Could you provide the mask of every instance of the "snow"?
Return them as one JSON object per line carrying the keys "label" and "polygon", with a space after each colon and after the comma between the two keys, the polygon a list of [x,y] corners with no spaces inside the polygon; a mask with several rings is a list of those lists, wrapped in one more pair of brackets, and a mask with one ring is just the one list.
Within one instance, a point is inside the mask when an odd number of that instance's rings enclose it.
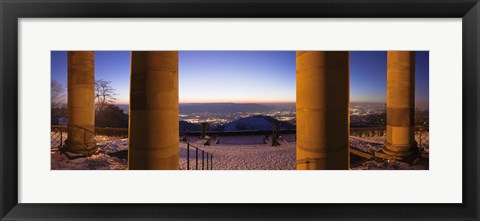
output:
{"label": "snow", "polygon": [[254,144],[262,144],[265,137],[265,135],[253,135],[251,136],[223,136],[219,138],[219,144],[223,145],[242,144],[246,145],[249,144],[253,145]]}
{"label": "snow", "polygon": [[[245,136],[241,138],[249,144],[213,144],[210,146],[203,146],[203,140],[198,140],[192,143],[190,150],[190,169],[195,169],[195,150],[194,146],[198,147],[206,152],[213,155],[213,169],[216,170],[294,170],[296,166],[295,153],[295,142],[281,142],[280,146],[273,147],[269,144],[265,144],[257,142],[256,144],[250,144],[257,140],[257,136]],[[187,143],[180,143],[180,169],[187,169]],[[202,155],[199,149],[199,169],[202,169]],[[253,140],[247,140],[249,137]],[[205,168],[207,163],[205,161]]]}
{"label": "snow", "polygon": [[122,138],[118,139],[108,140],[100,141],[100,143],[97,139],[97,145],[101,151],[102,151],[107,154],[110,154],[115,153],[121,151],[127,151],[128,149],[128,138],[120,139]]}
{"label": "snow", "polygon": [[384,142],[385,138],[378,139],[378,137],[372,137],[364,138],[350,136],[350,147],[367,153],[372,154],[379,150],[384,146]]}
{"label": "snow", "polygon": [[[128,138],[124,138],[124,139],[116,137],[100,136],[96,136],[95,140],[96,140],[99,150],[97,153],[89,157],[86,157],[70,160],[65,156],[61,154],[56,148],[52,149],[51,154],[51,170],[123,170],[127,169],[128,165],[127,160],[108,155],[114,153],[124,150],[128,150]],[[63,134],[63,139],[66,140],[66,133]]]}
{"label": "snow", "polygon": [[[188,138],[192,144],[213,155],[213,169],[220,170],[290,170],[295,169],[295,142],[287,142],[292,136],[287,136],[289,139],[282,140],[280,146],[273,147],[269,144],[263,144],[264,135],[259,139],[259,136],[236,136],[236,138],[241,138],[231,144],[224,144],[218,145],[213,143],[211,146],[203,146],[205,140],[192,137]],[[89,170],[94,169],[98,170],[121,169],[126,169],[128,165],[127,161],[108,155],[121,151],[128,150],[128,139],[119,139],[104,137],[97,137],[97,143],[99,147],[98,153],[92,156],[70,160],[56,151],[52,151],[51,156],[52,157],[51,166],[52,170],[62,169],[67,170]],[[187,143],[181,143],[179,148],[180,154],[180,169],[186,169],[187,147]],[[195,150],[192,145],[190,149],[190,165],[193,170],[195,164]],[[201,151],[199,151],[199,169],[201,169]],[[206,168],[206,152],[205,154],[205,170]],[[233,142],[236,139],[230,138]]]}
{"label": "snow", "polygon": [[[384,145],[386,140],[386,136],[382,136],[362,137],[357,137],[351,136],[350,139],[350,143],[351,147],[353,147],[359,150],[369,153],[373,153],[378,150]],[[415,135],[415,139],[421,150],[427,153],[429,152],[429,143],[428,134],[426,135],[427,139],[425,139],[425,135],[422,135],[422,140],[420,140],[420,135],[421,134],[417,133]]]}
{"label": "snow", "polygon": [[[190,151],[190,169],[195,169],[195,146],[205,151],[205,161],[206,159],[206,153],[213,155],[213,170],[294,170],[296,166],[296,149],[295,134],[285,134],[280,141],[280,146],[272,147],[270,143],[264,144],[265,135],[221,136],[218,144],[216,144],[216,139],[212,139],[211,146],[204,146],[205,140],[197,137],[189,137],[188,139],[191,144]],[[122,153],[125,155],[128,150],[128,138],[97,136],[96,139],[99,151],[91,157],[87,157],[70,160],[59,152],[52,142],[51,159],[51,170],[122,170],[127,169],[128,165],[127,160],[116,157]],[[400,162],[394,162],[388,163],[384,161],[376,159],[371,159],[363,161],[355,166],[353,170],[366,169],[428,169],[428,159],[421,159],[411,165]],[[350,143],[352,148],[372,154],[383,147],[385,140],[385,136],[377,136],[373,137],[350,137]],[[186,170],[187,166],[187,143],[181,142],[179,147],[180,159],[180,169]],[[199,151],[198,160],[200,170],[202,167],[201,151]],[[67,137],[64,135],[63,140]]]}
{"label": "snow", "polygon": [[351,168],[353,170],[428,170],[429,168],[428,159],[419,158],[419,159],[414,160],[412,164],[410,164],[398,161],[388,162],[378,159],[373,159],[367,160],[359,165]]}
{"label": "snow", "polygon": [[[413,161],[411,165],[400,161],[387,162],[383,160],[373,158],[373,159],[366,160],[358,165],[352,167],[352,170],[429,170],[429,164],[428,159],[419,158]],[[350,136],[350,147],[373,155],[377,151],[381,149],[384,145],[386,140],[386,136],[359,137]],[[420,149],[427,153],[429,149],[429,144],[428,140],[423,140],[420,143],[420,138],[418,133],[414,135],[416,140],[419,145]]]}
{"label": "snow", "polygon": [[58,151],[51,151],[51,170],[125,170],[128,165],[127,161],[101,153],[96,154],[89,157],[80,158],[72,160],[69,160],[66,156],[62,154]]}

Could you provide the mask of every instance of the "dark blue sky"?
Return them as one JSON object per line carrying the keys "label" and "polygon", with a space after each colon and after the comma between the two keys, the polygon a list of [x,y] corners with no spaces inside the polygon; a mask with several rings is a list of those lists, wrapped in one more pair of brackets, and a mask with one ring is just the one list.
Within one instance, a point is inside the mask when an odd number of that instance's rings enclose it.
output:
{"label": "dark blue sky", "polygon": [[[130,51],[116,51],[114,52],[100,51],[95,53],[95,80],[103,79],[111,82],[111,85],[116,91],[118,103],[128,103],[129,94],[130,68]],[[67,85],[67,51],[55,51],[51,53],[51,66],[52,80],[56,81],[62,84],[66,87]]]}
{"label": "dark blue sky", "polygon": [[[351,101],[356,102],[386,102],[386,81],[387,53],[384,51],[374,51],[366,52],[356,51],[350,53],[350,89]],[[423,51],[421,52],[416,52],[415,89],[415,97],[417,105],[428,105],[429,87],[429,55],[428,51]]]}
{"label": "dark blue sky", "polygon": [[[180,102],[295,102],[295,79],[295,51],[249,51],[211,51],[207,52],[197,51],[181,51],[179,55],[179,90]],[[357,51],[350,54],[350,72],[351,102],[385,102],[386,78],[386,52],[363,52]],[[95,52],[95,78],[107,80],[112,82],[112,87],[116,89],[118,103],[128,103],[130,68],[130,52],[126,51],[101,52]],[[428,52],[417,52],[416,65],[416,104],[428,105],[429,59]],[[51,53],[52,79],[66,86],[67,82],[67,52],[55,51]]]}
{"label": "dark blue sky", "polygon": [[179,57],[179,95],[181,102],[294,102],[296,97],[295,90],[295,74],[296,70],[295,61],[295,52],[219,52],[212,51],[210,52],[180,52]]}

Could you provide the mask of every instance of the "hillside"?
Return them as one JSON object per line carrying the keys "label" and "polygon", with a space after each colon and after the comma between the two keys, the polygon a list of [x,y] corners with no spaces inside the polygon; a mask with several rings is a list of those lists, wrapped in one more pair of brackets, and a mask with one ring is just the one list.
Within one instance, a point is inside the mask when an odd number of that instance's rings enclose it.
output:
{"label": "hillside", "polygon": [[263,104],[245,103],[186,103],[184,104],[179,104],[179,110],[181,114],[187,114],[203,112],[226,113],[249,112],[261,112],[273,110],[275,107]]}
{"label": "hillside", "polygon": [[182,133],[186,131],[200,131],[201,129],[201,128],[200,124],[195,124],[184,121],[179,121],[179,131]]}
{"label": "hillside", "polygon": [[[254,116],[240,119],[226,124],[227,125],[224,125],[223,131],[232,131],[253,130],[273,130],[274,126],[273,123],[279,121],[271,117],[267,116],[257,115],[259,116]],[[287,122],[281,122],[280,126],[280,130],[288,130],[295,129],[295,125],[292,124]]]}

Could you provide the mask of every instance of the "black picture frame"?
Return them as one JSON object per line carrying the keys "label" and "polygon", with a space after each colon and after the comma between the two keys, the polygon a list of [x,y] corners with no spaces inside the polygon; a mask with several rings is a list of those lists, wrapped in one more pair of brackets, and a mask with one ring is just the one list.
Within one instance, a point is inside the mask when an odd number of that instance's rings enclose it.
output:
{"label": "black picture frame", "polygon": [[[122,220],[171,220],[204,219],[230,220],[237,219],[264,220],[270,219],[317,220],[459,220],[479,220],[479,143],[478,137],[479,115],[478,100],[479,96],[480,6],[477,0],[342,0],[166,0],[145,0],[141,1],[129,0],[110,1],[78,0],[0,0],[1,59],[0,92],[1,111],[0,116],[0,168],[0,186],[0,210],[1,220],[97,220],[101,219]],[[462,80],[463,106],[463,142],[463,203],[459,204],[28,204],[18,203],[18,69],[18,18],[61,18],[84,17],[88,18],[179,17],[211,17],[215,18],[244,17],[274,18],[279,17],[360,17],[383,18],[399,17],[414,18],[438,18],[451,17],[462,18],[463,70]]]}

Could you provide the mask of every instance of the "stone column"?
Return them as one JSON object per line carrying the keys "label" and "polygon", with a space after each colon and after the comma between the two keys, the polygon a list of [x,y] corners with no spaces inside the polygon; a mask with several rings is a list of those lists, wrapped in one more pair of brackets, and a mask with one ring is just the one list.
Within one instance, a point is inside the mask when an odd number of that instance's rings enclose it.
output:
{"label": "stone column", "polygon": [[178,52],[132,52],[131,57],[130,113],[129,134],[129,169],[138,170],[175,170],[179,169],[179,119],[178,96]]}
{"label": "stone column", "polygon": [[89,156],[97,150],[96,144],[94,138],[95,110],[94,102],[95,102],[94,88],[95,83],[94,76],[94,52],[88,51],[80,51],[76,52],[68,52],[68,137],[64,150],[68,157],[85,156]]}
{"label": "stone column", "polygon": [[415,99],[415,52],[397,52],[389,51],[387,54],[387,105],[387,136],[385,146],[382,150],[376,153],[376,156],[390,160],[407,160],[418,152],[417,145],[414,136],[414,121]]}
{"label": "stone column", "polygon": [[297,126],[297,145],[296,149],[297,169],[301,170],[306,169],[318,170],[320,169],[343,170],[349,169],[349,52],[296,52],[297,81],[297,95],[296,104]]}

